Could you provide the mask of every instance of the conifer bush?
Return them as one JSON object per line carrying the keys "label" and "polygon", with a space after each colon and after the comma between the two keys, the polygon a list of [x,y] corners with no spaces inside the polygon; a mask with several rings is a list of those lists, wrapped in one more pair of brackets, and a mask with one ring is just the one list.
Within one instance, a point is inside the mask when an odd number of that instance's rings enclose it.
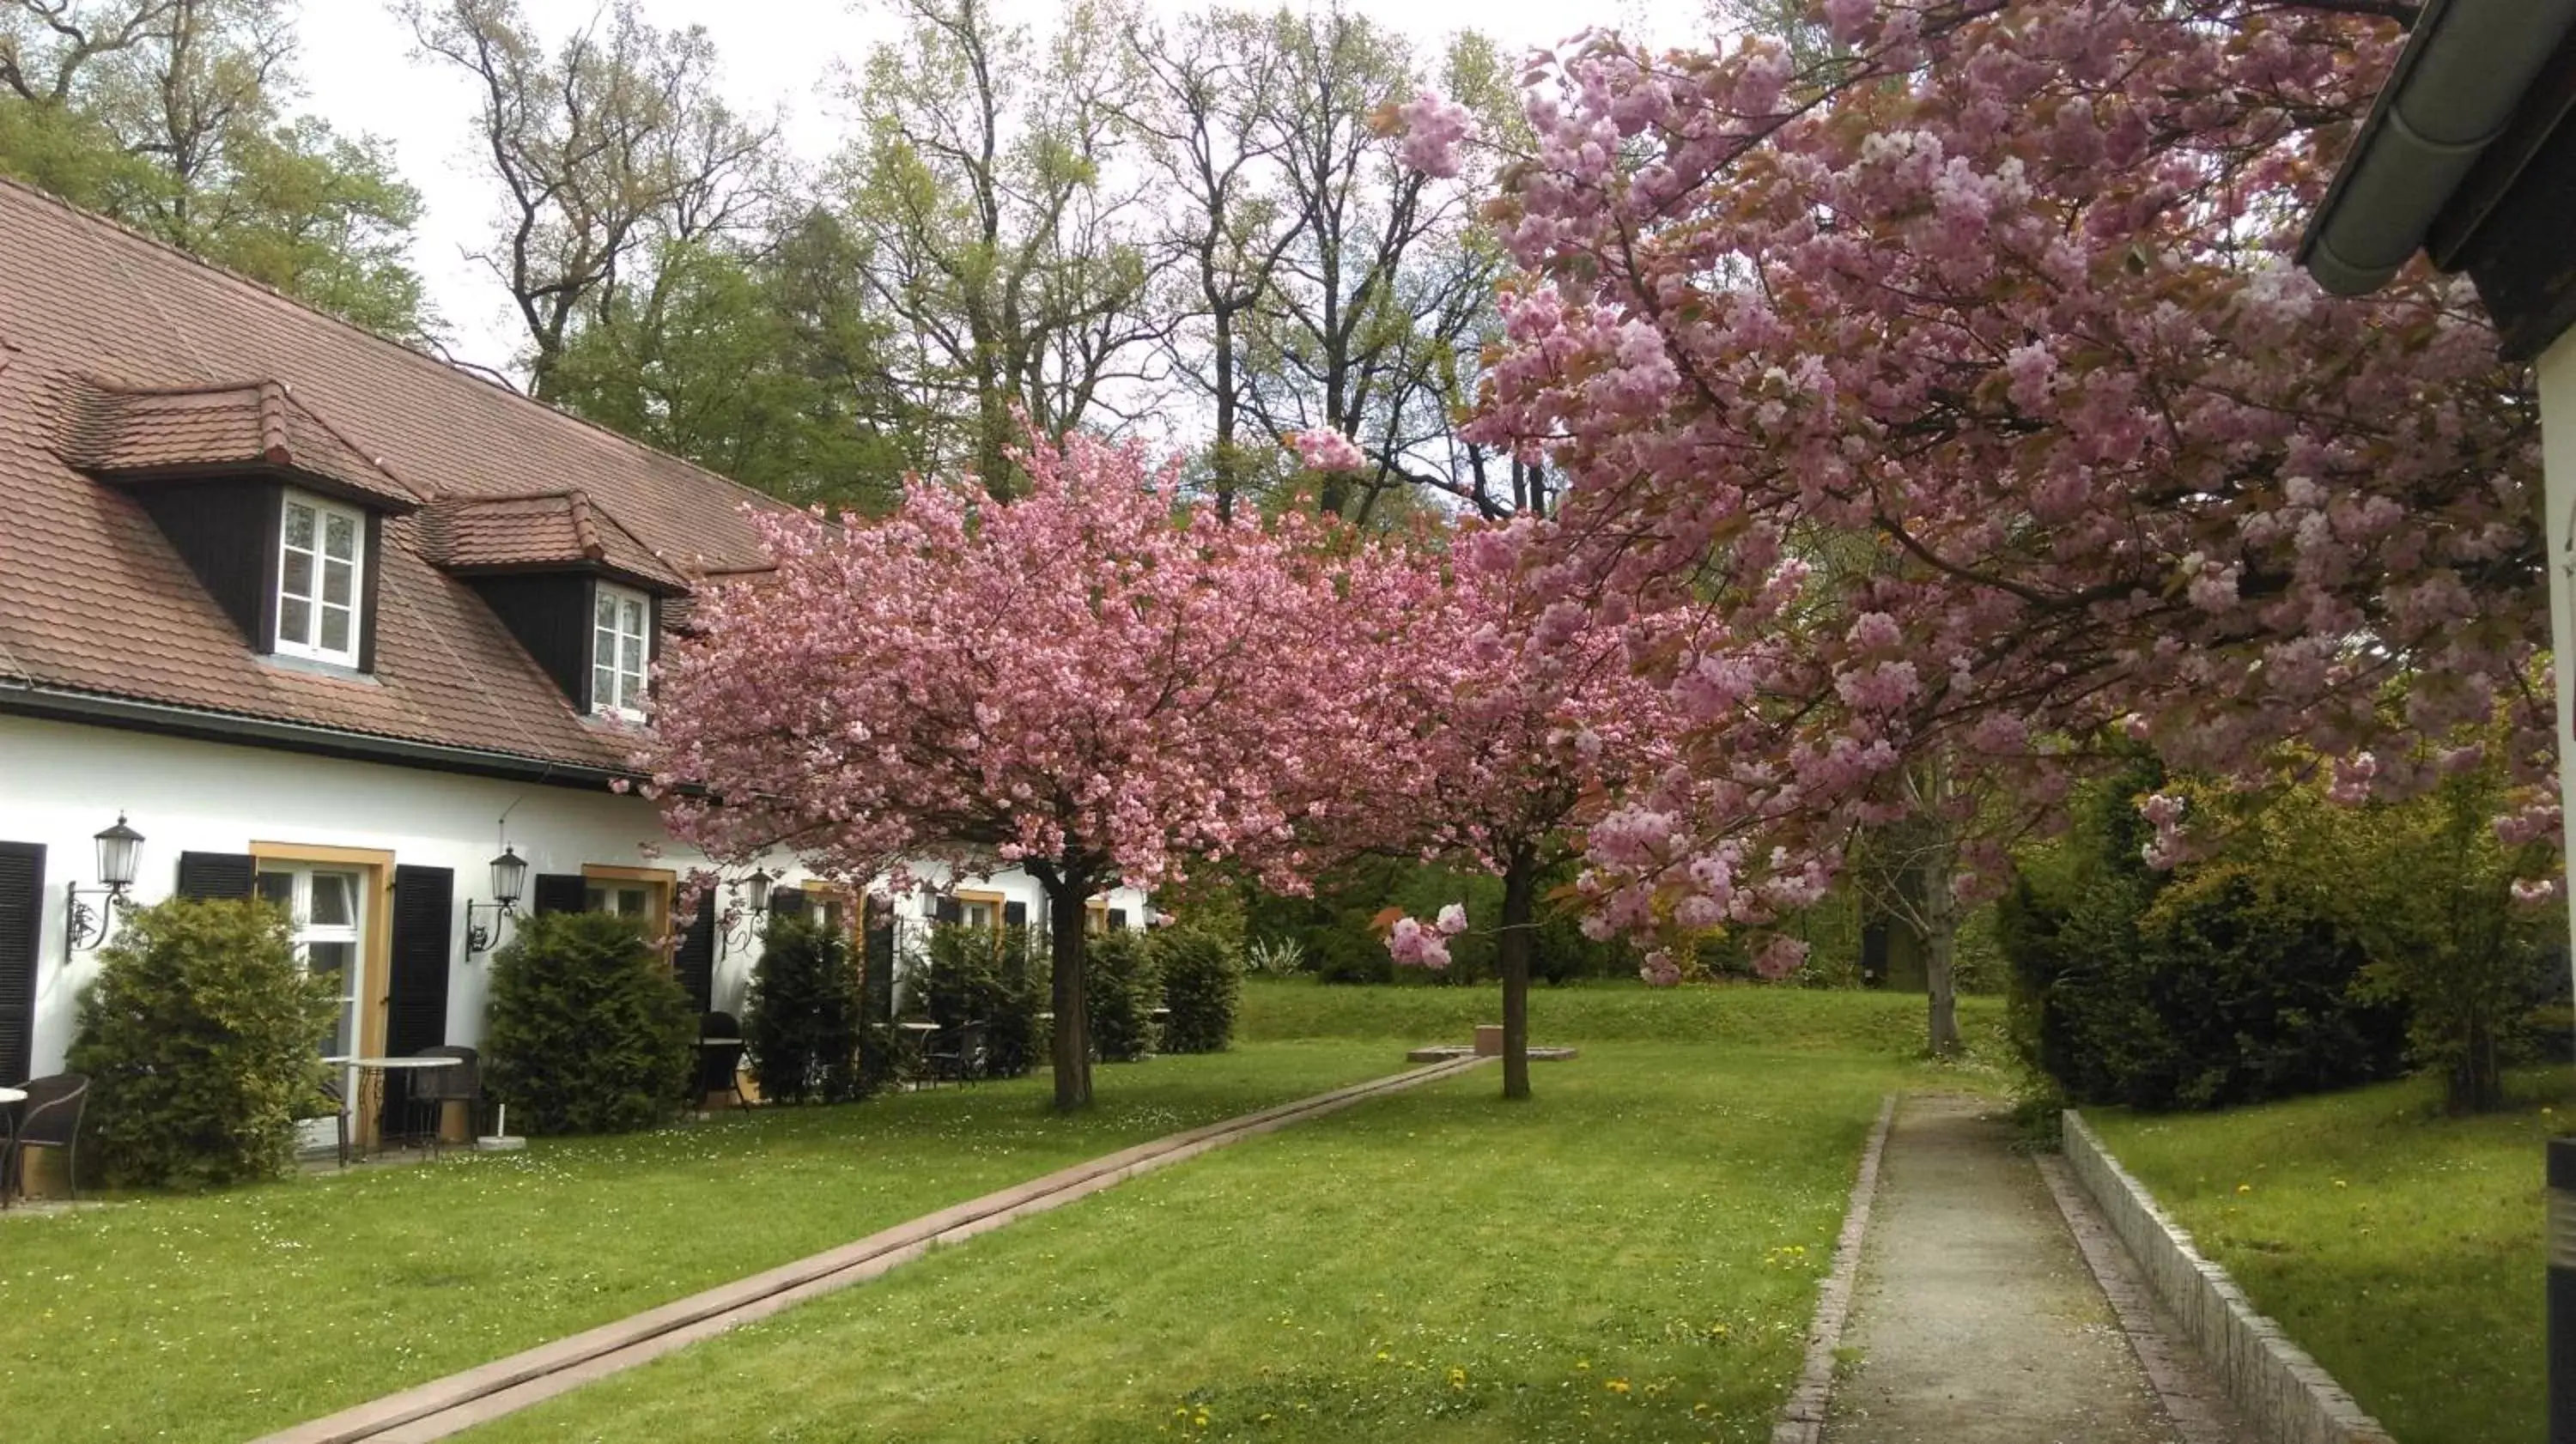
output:
{"label": "conifer bush", "polygon": [[848,1101],[866,1094],[858,1057],[862,1025],[861,978],[845,937],[820,922],[779,915],[768,922],[761,956],[753,971],[743,1021],[746,1058],[764,1099],[787,1103]]}
{"label": "conifer bush", "polygon": [[1161,1028],[1160,1049],[1170,1053],[1205,1053],[1223,1051],[1230,1043],[1239,997],[1243,967],[1240,948],[1214,931],[1194,926],[1172,928],[1154,937],[1164,1006],[1170,1011]]}
{"label": "conifer bush", "polygon": [[674,1115],[694,1070],[697,1014],[667,959],[650,947],[633,921],[605,914],[553,912],[522,920],[513,941],[494,956],[486,1047],[486,1091],[513,1110],[512,1121],[535,1134],[620,1132],[655,1126]]}
{"label": "conifer bush", "polygon": [[1153,1053],[1157,1046],[1157,1031],[1151,1011],[1162,1003],[1155,949],[1143,932],[1120,929],[1105,931],[1089,939],[1085,995],[1090,1034],[1097,1057],[1104,1062],[1131,1061]]}
{"label": "conifer bush", "polygon": [[101,951],[98,977],[83,993],[68,1068],[93,1080],[85,1112],[103,1173],[121,1183],[192,1190],[282,1175],[293,1165],[298,1119],[321,1111],[322,1048],[340,1004],[334,983],[307,973],[294,956],[286,913],[258,900],[173,899],[125,913],[113,941]]}

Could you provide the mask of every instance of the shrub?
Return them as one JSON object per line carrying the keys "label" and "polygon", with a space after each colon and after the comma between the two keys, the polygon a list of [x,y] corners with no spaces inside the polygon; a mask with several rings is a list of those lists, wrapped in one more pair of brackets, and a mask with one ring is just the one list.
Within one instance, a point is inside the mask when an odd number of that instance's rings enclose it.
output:
{"label": "shrub", "polygon": [[293,1165],[297,1119],[317,1112],[326,1071],[319,1058],[341,1003],[331,980],[309,974],[294,958],[287,915],[262,901],[173,899],[126,914],[114,941],[102,950],[99,975],[81,997],[69,1068],[93,1079],[86,1112],[106,1174],[137,1185],[200,1188],[276,1176]]}
{"label": "shrub", "polygon": [[781,915],[769,921],[762,953],[751,977],[744,1022],[745,1054],[764,1099],[787,1103],[838,1102],[864,1096],[858,1056],[861,1013],[861,981],[845,936],[821,922]]}
{"label": "shrub", "polygon": [[668,962],[648,946],[635,923],[602,913],[553,913],[530,916],[494,958],[486,1045],[488,1090],[535,1133],[615,1132],[650,1127],[673,1115],[693,1074],[697,1015]]}
{"label": "shrub", "polygon": [[1034,1054],[1038,979],[1044,976],[1043,965],[1033,965],[1033,955],[1043,957],[1037,933],[1019,927],[996,929],[949,924],[933,925],[911,984],[911,993],[929,1019],[950,1030],[968,1022],[982,1022],[986,1030],[985,1071],[992,1076],[1015,1076],[1028,1070]]}
{"label": "shrub", "polygon": [[1163,1006],[1169,1010],[1161,1031],[1161,1050],[1173,1053],[1205,1053],[1223,1051],[1231,1042],[1243,971],[1239,949],[1211,930],[1193,925],[1169,929],[1155,936],[1154,942],[1161,982]]}
{"label": "shrub", "polygon": [[2361,987],[2368,958],[2328,896],[2260,853],[2207,863],[2170,877],[2147,870],[2140,855],[2147,834],[2131,799],[2162,780],[2143,765],[2088,790],[2067,840],[2025,854],[1996,921],[1996,937],[2012,974],[2012,1036],[2023,1057],[2080,1103],[2116,1102],[2149,1109],[2205,1108],[2289,1096],[2395,1076],[2404,1060],[2404,1016]]}
{"label": "shrub", "polygon": [[1142,932],[1123,929],[1103,932],[1089,938],[1085,971],[1087,1016],[1094,1050],[1102,1061],[1131,1061],[1154,1052],[1157,1040],[1152,1011],[1161,1001],[1153,947]]}

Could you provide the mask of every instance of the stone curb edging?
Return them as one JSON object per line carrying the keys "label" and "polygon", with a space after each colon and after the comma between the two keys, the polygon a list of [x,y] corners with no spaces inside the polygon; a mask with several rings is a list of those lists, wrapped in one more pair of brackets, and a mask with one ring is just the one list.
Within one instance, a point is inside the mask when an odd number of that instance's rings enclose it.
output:
{"label": "stone curb edging", "polygon": [[2248,1423],[2271,1444],[2396,1444],[2390,1435],[2320,1366],[2252,1305],[2224,1268],[2204,1257],[2138,1181],[2110,1154],[2077,1110],[2063,1113],[2063,1149],[2066,1160],[2129,1253],[2158,1302],[2183,1331]]}
{"label": "stone curb edging", "polygon": [[1819,1444],[1830,1401],[1840,1342],[1849,1313],[1884,1148],[1892,1127],[1899,1096],[1891,1092],[1884,1099],[1860,1160],[1830,1274],[1821,1287],[1800,1378],[1780,1410],[1771,1437],[1771,1444]]}
{"label": "stone curb edging", "polygon": [[255,1444],[396,1444],[439,1439],[744,1323],[881,1275],[938,1245],[959,1242],[1028,1215],[1052,1210],[1128,1179],[1285,1125],[1468,1071],[1490,1059],[1471,1058],[1363,1082],[1139,1144],[930,1214],[852,1242],[601,1326],[265,1436]]}

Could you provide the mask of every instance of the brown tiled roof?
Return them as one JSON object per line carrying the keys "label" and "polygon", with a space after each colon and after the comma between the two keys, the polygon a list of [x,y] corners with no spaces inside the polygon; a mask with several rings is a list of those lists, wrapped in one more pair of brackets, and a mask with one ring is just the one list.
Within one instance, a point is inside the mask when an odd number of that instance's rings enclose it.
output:
{"label": "brown tiled roof", "polygon": [[[588,500],[602,564],[642,577],[732,574],[766,562],[743,507],[772,504],[756,493],[306,308],[269,290],[13,183],[0,181],[0,672],[0,696],[12,688],[95,695],[587,766],[622,766],[631,740],[581,717],[467,584],[434,564],[428,518],[446,506],[579,490]],[[145,469],[126,463],[243,447],[238,400],[183,403],[176,397],[263,397],[272,384],[283,406],[289,465],[347,484],[359,476],[436,507],[388,518],[380,560],[376,667],[369,681],[322,676],[259,659],[132,495],[100,479]],[[116,436],[102,444],[85,409],[115,396]],[[129,406],[153,418],[127,429]]]}
{"label": "brown tiled roof", "polygon": [[451,573],[468,574],[582,567],[601,570],[669,595],[687,591],[688,580],[580,489],[510,498],[460,498],[436,503],[423,515],[424,554]]}
{"label": "brown tiled roof", "polygon": [[196,476],[254,468],[286,472],[304,484],[393,510],[410,510],[422,499],[374,458],[361,452],[301,402],[284,382],[264,380],[205,387],[150,390],[118,387],[81,378],[69,384],[63,454],[74,465],[109,480],[140,480],[181,475]]}

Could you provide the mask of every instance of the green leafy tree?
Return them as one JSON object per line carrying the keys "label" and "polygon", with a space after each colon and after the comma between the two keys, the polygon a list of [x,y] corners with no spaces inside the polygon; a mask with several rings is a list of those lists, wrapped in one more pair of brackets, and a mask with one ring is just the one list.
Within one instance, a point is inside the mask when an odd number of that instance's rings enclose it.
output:
{"label": "green leafy tree", "polygon": [[289,115],[295,50],[290,8],[276,0],[0,0],[0,173],[15,176],[385,335],[420,343],[435,329],[418,277],[404,260],[421,205],[377,140],[343,136],[317,117]]}
{"label": "green leafy tree", "polygon": [[532,915],[494,957],[485,1048],[488,1090],[538,1134],[630,1131],[661,1123],[675,1112],[693,1069],[697,1016],[673,969],[630,920],[593,912]]}
{"label": "green leafy tree", "polygon": [[642,285],[622,288],[566,342],[550,376],[556,401],[576,413],[785,500],[876,510],[892,503],[919,424],[896,397],[875,388],[882,335],[865,312],[859,290],[861,260],[835,217],[815,212],[759,252],[722,239],[661,245]]}
{"label": "green leafy tree", "polygon": [[122,1182],[199,1189],[280,1175],[293,1165],[297,1120],[318,1111],[325,1074],[319,1058],[338,1007],[337,986],[306,971],[294,958],[285,912],[260,900],[170,900],[126,914],[114,940],[102,950],[99,975],[81,997],[70,1068],[93,1079],[87,1109],[108,1173]]}

